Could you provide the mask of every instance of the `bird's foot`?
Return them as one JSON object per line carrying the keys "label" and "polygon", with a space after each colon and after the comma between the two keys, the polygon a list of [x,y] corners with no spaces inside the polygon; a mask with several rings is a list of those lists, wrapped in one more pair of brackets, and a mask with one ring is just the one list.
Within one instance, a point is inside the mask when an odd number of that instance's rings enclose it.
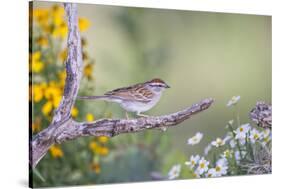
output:
{"label": "bird's foot", "polygon": [[127,112],[125,113],[126,115],[126,119],[129,120],[129,117]]}

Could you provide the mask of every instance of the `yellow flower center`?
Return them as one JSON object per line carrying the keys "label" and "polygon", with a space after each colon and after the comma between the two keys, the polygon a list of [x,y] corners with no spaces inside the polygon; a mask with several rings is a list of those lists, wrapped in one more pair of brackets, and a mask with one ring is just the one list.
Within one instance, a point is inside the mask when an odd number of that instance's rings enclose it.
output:
{"label": "yellow flower center", "polygon": [[259,138],[258,134],[255,134],[254,137],[254,139],[258,139]]}
{"label": "yellow flower center", "polygon": [[227,149],[224,153],[225,156],[228,157],[230,156],[230,151],[228,150]]}
{"label": "yellow flower center", "polygon": [[197,140],[196,136],[195,138],[194,136],[192,139],[193,142],[196,142]]}
{"label": "yellow flower center", "polygon": [[202,162],[199,166],[201,167],[199,168],[204,168],[205,166],[204,162],[203,164]]}
{"label": "yellow flower center", "polygon": [[217,166],[216,167],[215,169],[217,173],[218,172],[221,171],[221,167]]}

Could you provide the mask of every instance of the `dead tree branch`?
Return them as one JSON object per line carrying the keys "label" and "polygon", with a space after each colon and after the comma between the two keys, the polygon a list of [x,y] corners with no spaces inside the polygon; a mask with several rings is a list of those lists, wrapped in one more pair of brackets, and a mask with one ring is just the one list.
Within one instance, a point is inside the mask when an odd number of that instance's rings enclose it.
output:
{"label": "dead tree branch", "polygon": [[66,78],[63,96],[59,106],[54,113],[53,119],[49,127],[38,134],[32,141],[31,147],[30,160],[33,167],[37,166],[36,165],[46,153],[49,148],[54,142],[54,138],[53,133],[63,125],[69,121],[70,117],[71,113],[70,113],[76,98],[78,92],[80,80],[82,75],[82,66],[83,62],[82,60],[81,41],[78,26],[77,4],[65,3],[64,5],[65,9],[68,27],[68,35],[67,42],[68,52],[67,59],[65,63],[66,67]]}
{"label": "dead tree branch", "polygon": [[82,73],[81,69],[82,67],[82,63],[81,42],[77,24],[77,8],[75,4],[65,3],[65,8],[68,24],[68,37],[67,41],[68,49],[68,55],[66,63],[66,71],[67,75],[66,80],[63,97],[57,110],[55,111],[53,119],[50,125],[45,129],[37,134],[32,140],[30,146],[30,165],[34,168],[47,152],[51,145],[63,142],[85,136],[104,136],[113,137],[120,134],[139,132],[148,129],[160,129],[175,126],[194,115],[209,108],[213,102],[213,99],[205,99],[198,103],[193,105],[190,107],[178,112],[167,115],[165,115],[154,117],[142,117],[135,119],[102,119],[92,122],[77,122],[70,117],[70,112],[78,93],[79,86]]}
{"label": "dead tree branch", "polygon": [[120,134],[127,133],[139,132],[148,129],[161,129],[170,127],[175,126],[194,115],[200,112],[209,108],[213,101],[212,99],[206,99],[190,107],[178,112],[167,115],[158,116],[152,117],[142,117],[134,119],[102,119],[92,122],[78,122],[71,120],[63,127],[54,134],[56,142],[61,143],[68,140],[72,140],[84,136],[104,136],[113,137]]}

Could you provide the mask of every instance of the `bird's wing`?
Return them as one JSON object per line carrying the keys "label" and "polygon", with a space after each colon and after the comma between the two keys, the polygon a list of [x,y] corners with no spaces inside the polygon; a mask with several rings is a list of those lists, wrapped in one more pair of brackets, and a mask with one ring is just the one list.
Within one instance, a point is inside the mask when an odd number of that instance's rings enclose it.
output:
{"label": "bird's wing", "polygon": [[150,98],[152,97],[153,93],[149,90],[145,88],[141,87],[143,86],[139,84],[135,85],[133,85],[133,86],[116,89],[112,91],[110,91],[104,94],[106,95],[119,98],[123,100],[134,101],[136,101],[146,103],[150,102]]}

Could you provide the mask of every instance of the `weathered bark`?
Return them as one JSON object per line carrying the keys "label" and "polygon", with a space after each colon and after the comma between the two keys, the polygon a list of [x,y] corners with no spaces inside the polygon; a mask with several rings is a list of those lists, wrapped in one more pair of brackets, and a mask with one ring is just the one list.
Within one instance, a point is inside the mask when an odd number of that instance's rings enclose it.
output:
{"label": "weathered bark", "polygon": [[175,126],[189,118],[193,115],[202,111],[210,107],[213,101],[212,99],[206,99],[190,107],[178,112],[167,115],[158,116],[152,117],[142,117],[134,119],[102,119],[92,122],[77,122],[73,120],[69,120],[63,125],[54,133],[55,141],[61,143],[68,140],[72,140],[84,136],[104,136],[113,137],[120,134],[127,133],[139,132],[148,129],[159,129],[164,130],[169,127]]}
{"label": "weathered bark", "polygon": [[55,110],[52,122],[51,123],[48,128],[37,134],[34,138],[31,143],[31,154],[30,161],[33,167],[37,166],[36,165],[46,153],[49,148],[54,142],[54,138],[53,133],[63,125],[69,122],[71,111],[77,95],[82,74],[82,65],[83,67],[80,33],[79,34],[78,24],[77,5],[70,3],[64,3],[68,27],[68,34],[67,43],[68,53],[67,58],[65,63],[66,67],[66,78],[63,97],[58,108]]}
{"label": "weathered bark", "polygon": [[82,71],[82,58],[80,34],[79,35],[78,27],[77,8],[75,4],[69,3],[65,3],[65,10],[67,15],[68,27],[68,37],[67,41],[68,49],[68,55],[66,63],[66,72],[67,74],[63,96],[59,106],[55,112],[51,124],[45,129],[37,134],[31,141],[31,150],[30,165],[34,168],[47,152],[51,145],[85,136],[104,136],[113,137],[120,134],[138,132],[148,129],[159,129],[163,130],[169,127],[177,125],[185,120],[190,118],[191,116],[209,108],[213,101],[213,99],[205,99],[198,103],[193,105],[190,107],[178,112],[167,115],[152,117],[142,117],[135,119],[102,119],[92,122],[77,122],[71,118],[70,113],[78,92]]}

